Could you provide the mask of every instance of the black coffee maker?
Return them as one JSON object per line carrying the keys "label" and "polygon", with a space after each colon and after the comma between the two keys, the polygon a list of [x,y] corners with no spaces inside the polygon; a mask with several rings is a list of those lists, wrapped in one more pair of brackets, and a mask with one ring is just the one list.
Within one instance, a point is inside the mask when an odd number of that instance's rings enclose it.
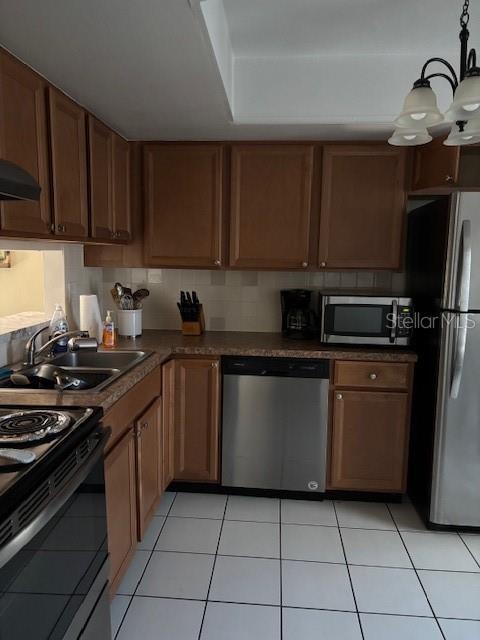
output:
{"label": "black coffee maker", "polygon": [[312,308],[311,301],[313,291],[304,289],[289,289],[287,290],[281,290],[282,328],[282,333],[289,338],[304,339],[314,338],[317,330],[317,318]]}

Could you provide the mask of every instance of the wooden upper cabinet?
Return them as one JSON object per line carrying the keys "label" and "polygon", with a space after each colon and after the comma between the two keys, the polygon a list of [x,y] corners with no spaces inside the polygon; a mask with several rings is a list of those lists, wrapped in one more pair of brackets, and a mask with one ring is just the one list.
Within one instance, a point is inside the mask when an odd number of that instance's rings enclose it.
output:
{"label": "wooden upper cabinet", "polygon": [[12,203],[4,202],[0,203],[0,230],[3,235],[42,236],[50,234],[51,219],[47,127],[45,92],[46,82],[26,66],[4,51],[0,49],[0,158],[17,164],[33,176],[41,186],[41,193],[39,202],[16,201]]}
{"label": "wooden upper cabinet", "polygon": [[126,242],[130,241],[131,237],[131,217],[130,170],[130,147],[129,143],[118,135],[113,132],[112,137],[113,149],[112,147],[113,169],[113,215],[115,239],[119,241]]}
{"label": "wooden upper cabinet", "polygon": [[314,151],[312,145],[288,145],[276,144],[262,145],[247,144],[232,146],[231,180],[230,265],[234,267],[258,268],[303,269],[308,266],[313,164]]}
{"label": "wooden upper cabinet", "polygon": [[79,240],[88,236],[87,170],[85,113],[83,109],[63,94],[50,87],[48,91],[49,95],[50,135],[52,166],[52,178],[55,230],[56,235]]}
{"label": "wooden upper cabinet", "polygon": [[90,115],[88,121],[89,143],[89,167],[90,189],[90,216],[91,236],[100,239],[111,239],[114,233],[112,192],[113,178],[112,153],[113,142],[111,130],[102,123]]}
{"label": "wooden upper cabinet", "polygon": [[319,246],[319,266],[334,269],[399,269],[402,265],[403,231],[406,214],[406,150],[382,145],[363,145],[328,145],[324,147],[322,178],[322,189]]}
{"label": "wooden upper cabinet", "polygon": [[471,145],[460,147],[443,145],[443,138],[438,138],[428,144],[420,146],[415,149],[414,164],[411,192],[421,194],[447,194],[457,190],[474,191],[480,191],[480,145]]}
{"label": "wooden upper cabinet", "polygon": [[[186,481],[220,482],[219,456],[220,379],[218,359],[204,358],[200,359],[175,359],[174,420],[175,442],[175,480]],[[168,402],[166,397],[163,401]]]}
{"label": "wooden upper cabinet", "polygon": [[145,262],[150,266],[205,267],[215,268],[222,264],[223,153],[223,146],[216,144],[160,144],[144,146],[145,206]]}
{"label": "wooden upper cabinet", "polygon": [[91,237],[111,241],[128,242],[131,237],[130,206],[130,151],[128,142],[94,117],[88,116],[89,147],[90,217]]}
{"label": "wooden upper cabinet", "polygon": [[448,190],[457,185],[459,177],[460,148],[452,146],[445,146],[442,139],[437,139],[428,144],[420,146],[415,149],[414,166],[412,184],[412,191],[435,190],[440,188]]}
{"label": "wooden upper cabinet", "polygon": [[330,476],[328,489],[388,492],[396,492],[400,493],[405,491],[408,440],[409,394],[405,393],[366,391],[336,390],[334,394],[330,465]]}

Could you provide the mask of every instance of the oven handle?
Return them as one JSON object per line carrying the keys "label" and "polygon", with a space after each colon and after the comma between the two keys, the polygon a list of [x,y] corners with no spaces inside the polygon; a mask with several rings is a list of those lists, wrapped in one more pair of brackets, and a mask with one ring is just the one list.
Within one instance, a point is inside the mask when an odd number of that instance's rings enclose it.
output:
{"label": "oven handle", "polygon": [[111,428],[104,428],[97,445],[89,457],[65,486],[64,486],[35,518],[0,550],[0,569],[4,566],[27,544],[38,534],[47,523],[51,520],[88,476],[95,465],[102,457],[106,443],[110,436],[111,432]]}

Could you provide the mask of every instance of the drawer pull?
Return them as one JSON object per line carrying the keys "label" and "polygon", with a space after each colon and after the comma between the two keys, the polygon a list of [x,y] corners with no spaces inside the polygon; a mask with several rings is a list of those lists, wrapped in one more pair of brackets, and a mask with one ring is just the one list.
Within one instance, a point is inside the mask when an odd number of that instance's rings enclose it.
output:
{"label": "drawer pull", "polygon": [[369,379],[373,381],[377,379],[377,374],[372,372],[372,373],[369,374]]}
{"label": "drawer pull", "polygon": [[336,399],[338,400],[342,400],[343,399],[343,395],[341,393],[337,393],[336,395]]}

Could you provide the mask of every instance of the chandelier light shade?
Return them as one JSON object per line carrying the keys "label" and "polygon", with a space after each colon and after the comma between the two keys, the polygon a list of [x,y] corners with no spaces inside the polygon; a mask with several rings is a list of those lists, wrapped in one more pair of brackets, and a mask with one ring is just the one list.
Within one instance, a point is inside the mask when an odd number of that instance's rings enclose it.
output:
{"label": "chandelier light shade", "polygon": [[392,146],[413,146],[425,144],[431,141],[432,137],[426,128],[418,128],[418,125],[417,128],[397,127],[388,141]]}
{"label": "chandelier light shade", "polygon": [[437,106],[437,99],[435,94],[429,85],[427,86],[414,87],[406,97],[404,103],[402,111],[395,121],[396,125],[402,127],[414,127],[420,124],[424,127],[432,126],[444,120],[444,117],[439,110]]}
{"label": "chandelier light shade", "polygon": [[480,113],[480,75],[467,75],[464,80],[460,82],[455,92],[453,102],[445,115],[448,120],[455,121],[464,119],[467,120],[472,117],[477,117]]}
{"label": "chandelier light shade", "polygon": [[[433,139],[426,129],[445,120],[453,122],[450,134],[443,144],[454,146],[472,144],[480,142],[480,68],[476,66],[476,49],[468,50],[469,31],[467,27],[470,18],[469,11],[470,0],[464,0],[460,20],[461,29],[460,34],[460,68],[458,76],[454,68],[447,60],[437,57],[429,58],[423,66],[420,77],[414,82],[413,87],[406,97],[400,114],[395,121],[396,128],[388,142],[397,146],[414,146],[428,143]],[[450,84],[453,95],[453,101],[445,116],[438,109],[436,96],[429,81],[435,78],[441,78]],[[442,65],[443,70],[426,74],[431,64]]]}
{"label": "chandelier light shade", "polygon": [[473,144],[480,142],[480,118],[476,118],[468,121],[462,132],[458,125],[454,124],[448,137],[444,142],[445,145],[450,146],[455,146]]}

